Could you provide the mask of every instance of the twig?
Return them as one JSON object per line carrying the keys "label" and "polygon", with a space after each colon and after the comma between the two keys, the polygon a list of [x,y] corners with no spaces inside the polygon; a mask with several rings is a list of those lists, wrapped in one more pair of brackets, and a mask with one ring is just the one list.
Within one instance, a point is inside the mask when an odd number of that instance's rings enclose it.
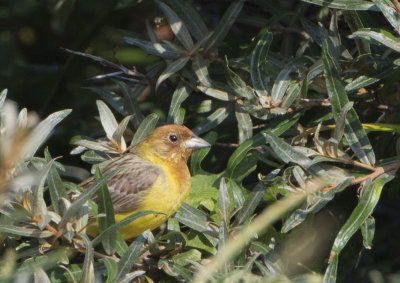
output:
{"label": "twig", "polygon": [[399,4],[398,0],[392,0],[390,1],[394,4],[396,12],[400,17],[400,2]]}
{"label": "twig", "polygon": [[351,184],[358,184],[363,182],[369,179],[372,181],[381,175],[385,173],[386,173],[398,170],[400,167],[400,160],[397,160],[396,162],[383,166],[375,167],[374,171],[368,175],[357,178],[351,181]]}

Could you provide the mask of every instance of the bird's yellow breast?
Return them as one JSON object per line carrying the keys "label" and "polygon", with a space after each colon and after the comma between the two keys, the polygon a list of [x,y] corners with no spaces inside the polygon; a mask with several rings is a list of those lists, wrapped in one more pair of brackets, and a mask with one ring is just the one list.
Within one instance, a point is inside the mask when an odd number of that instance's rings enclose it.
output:
{"label": "bird's yellow breast", "polygon": [[115,214],[115,218],[117,222],[134,213],[140,211],[149,210],[163,213],[161,214],[150,214],[142,217],[136,220],[119,230],[122,235],[125,239],[136,237],[148,229],[151,230],[159,226],[169,218],[172,214],[176,212],[189,193],[191,184],[190,174],[186,165],[178,170],[169,164],[164,163],[166,162],[159,162],[158,164],[161,168],[164,174],[160,174],[160,175],[150,189],[147,195],[141,201],[137,210],[131,212]]}

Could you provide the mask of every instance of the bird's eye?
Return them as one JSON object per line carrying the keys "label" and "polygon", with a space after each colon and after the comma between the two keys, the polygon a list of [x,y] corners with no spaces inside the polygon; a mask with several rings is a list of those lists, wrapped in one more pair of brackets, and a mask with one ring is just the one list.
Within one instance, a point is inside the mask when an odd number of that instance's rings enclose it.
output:
{"label": "bird's eye", "polygon": [[174,143],[178,140],[178,138],[175,134],[171,134],[170,136],[169,134],[169,140]]}

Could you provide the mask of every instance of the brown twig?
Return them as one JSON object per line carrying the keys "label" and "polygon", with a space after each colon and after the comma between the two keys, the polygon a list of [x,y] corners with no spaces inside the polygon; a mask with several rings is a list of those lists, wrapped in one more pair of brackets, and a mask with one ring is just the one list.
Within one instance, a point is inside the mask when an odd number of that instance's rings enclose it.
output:
{"label": "brown twig", "polygon": [[351,184],[358,184],[363,182],[369,179],[370,180],[372,181],[381,175],[388,172],[397,171],[400,167],[400,160],[397,160],[396,162],[383,166],[375,167],[374,171],[368,175],[357,178],[351,181]]}
{"label": "brown twig", "polygon": [[399,4],[398,0],[392,0],[390,1],[394,4],[396,13],[400,16],[400,2]]}

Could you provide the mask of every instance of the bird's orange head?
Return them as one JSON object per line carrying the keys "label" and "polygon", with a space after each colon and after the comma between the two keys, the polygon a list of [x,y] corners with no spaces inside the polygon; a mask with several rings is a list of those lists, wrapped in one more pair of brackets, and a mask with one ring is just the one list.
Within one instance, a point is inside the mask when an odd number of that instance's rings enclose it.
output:
{"label": "bird's orange head", "polygon": [[190,130],[187,127],[173,124],[168,124],[157,128],[137,146],[137,153],[146,159],[152,158],[153,157],[162,159],[167,161],[171,161],[175,163],[186,162],[193,150],[211,146],[208,142],[198,137]]}

